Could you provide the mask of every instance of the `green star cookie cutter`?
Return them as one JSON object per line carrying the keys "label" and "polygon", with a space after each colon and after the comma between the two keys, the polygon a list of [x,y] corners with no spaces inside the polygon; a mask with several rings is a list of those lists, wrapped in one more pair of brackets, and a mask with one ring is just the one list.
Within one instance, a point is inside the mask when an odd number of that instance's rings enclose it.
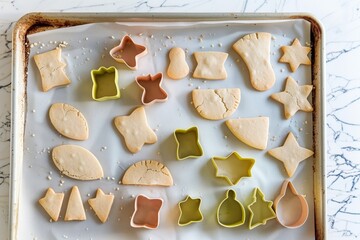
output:
{"label": "green star cookie cutter", "polygon": [[200,209],[201,199],[199,198],[192,198],[188,195],[184,200],[178,203],[178,204],[180,211],[180,215],[178,221],[178,225],[181,226],[185,226],[191,224],[191,223],[200,222],[203,220],[203,216]]}
{"label": "green star cookie cutter", "polygon": [[237,152],[233,152],[226,157],[214,157],[211,159],[213,165],[216,170],[216,177],[220,178],[224,178],[230,185],[235,185],[244,177],[251,177],[251,169],[255,163],[255,159],[249,158],[242,158]]}
{"label": "green star cookie cutter", "polygon": [[253,200],[248,206],[248,208],[250,212],[249,225],[249,229],[252,230],[252,229],[261,225],[265,225],[267,221],[276,218],[276,214],[272,208],[273,202],[271,201],[266,201],[264,195],[260,189],[259,188],[255,188],[253,192],[253,197],[252,195]]}
{"label": "green star cookie cutter", "polygon": [[92,98],[97,101],[102,101],[121,98],[120,97],[120,92],[118,84],[118,73],[116,68],[112,66],[108,68],[101,66],[100,68],[96,70],[96,69],[91,70],[91,78],[93,83],[92,92]]}
{"label": "green star cookie cutter", "polygon": [[245,223],[245,210],[243,206],[236,198],[236,192],[231,189],[226,192],[226,197],[219,205],[217,209],[217,221],[220,225],[224,227],[231,228],[239,226]]}
{"label": "green star cookie cutter", "polygon": [[197,158],[202,156],[203,155],[203,151],[200,142],[199,143],[198,129],[195,125],[194,127],[190,127],[189,129],[176,129],[174,133],[174,136],[177,144],[177,148],[176,155],[178,160],[181,160],[189,158]]}

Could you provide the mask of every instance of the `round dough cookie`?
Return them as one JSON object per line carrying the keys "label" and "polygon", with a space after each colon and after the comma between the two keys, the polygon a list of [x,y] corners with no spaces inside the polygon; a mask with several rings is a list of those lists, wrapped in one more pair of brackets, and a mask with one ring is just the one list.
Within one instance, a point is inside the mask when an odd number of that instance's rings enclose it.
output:
{"label": "round dough cookie", "polygon": [[223,119],[230,116],[234,113],[238,106],[240,102],[241,97],[241,93],[239,88],[229,88],[227,89],[196,89],[192,91],[193,104],[195,108],[202,117],[206,119],[213,120],[218,120]]}

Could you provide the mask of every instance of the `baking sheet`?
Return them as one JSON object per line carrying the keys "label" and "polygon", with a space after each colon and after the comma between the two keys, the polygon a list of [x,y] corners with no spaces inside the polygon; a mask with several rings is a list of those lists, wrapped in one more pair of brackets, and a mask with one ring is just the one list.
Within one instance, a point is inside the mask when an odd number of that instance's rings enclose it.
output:
{"label": "baking sheet", "polygon": [[[216,223],[216,208],[225,196],[225,191],[230,188],[236,191],[239,199],[245,207],[250,203],[253,187],[260,187],[267,199],[274,200],[286,175],[282,163],[272,158],[264,151],[254,150],[239,142],[225,126],[224,121],[210,121],[201,118],[193,108],[190,96],[192,89],[240,87],[242,93],[240,106],[230,118],[264,116],[270,116],[269,149],[282,145],[288,132],[292,131],[297,137],[300,145],[309,148],[313,147],[312,114],[299,112],[290,120],[283,119],[283,106],[269,98],[272,93],[282,91],[287,76],[292,76],[301,84],[311,84],[311,68],[302,66],[294,73],[290,72],[287,65],[278,63],[281,45],[289,45],[296,36],[303,43],[310,42],[310,24],[302,19],[289,21],[263,22],[238,21],[189,23],[99,23],[48,31],[28,36],[33,46],[30,53],[27,86],[27,101],[24,146],[23,179],[21,186],[18,239],[116,239],[120,238],[143,239],[185,239],[199,237],[203,239],[229,239],[240,236],[245,239],[277,239],[282,238],[315,239],[312,157],[301,164],[292,179],[299,193],[305,194],[310,208],[309,218],[303,227],[293,230],[284,229],[275,219],[251,231],[247,229],[249,211],[244,226],[227,230]],[[126,150],[123,140],[112,125],[112,119],[119,115],[128,115],[140,102],[141,91],[134,81],[135,77],[144,74],[165,72],[168,62],[167,54],[170,48],[175,46],[187,49],[187,61],[193,71],[195,64],[192,53],[196,51],[221,51],[230,53],[225,65],[229,77],[224,81],[204,81],[190,77],[179,81],[168,79],[165,74],[163,86],[169,95],[168,101],[145,107],[149,124],[157,132],[158,143],[146,146],[137,154],[131,154]],[[261,31],[270,32],[274,37],[271,43],[271,59],[277,80],[273,88],[265,92],[257,92],[250,86],[247,70],[242,60],[231,48],[232,44],[245,34]],[[52,147],[68,143],[81,145],[92,151],[102,164],[105,175],[105,179],[89,182],[83,182],[61,177],[51,161],[49,153]],[[66,206],[70,188],[74,185],[79,187],[87,213],[87,220],[83,222],[62,222],[50,223],[49,218],[36,202],[49,186],[66,194],[63,210]],[[47,113],[49,106],[56,102],[69,103],[80,109],[89,122],[90,138],[85,142],[72,141],[58,135],[49,124]],[[39,73],[31,56],[55,48],[62,40],[70,44],[63,50],[62,58],[67,64],[66,71],[72,82],[68,87],[55,89],[45,93],[40,91]],[[144,159],[154,159],[162,162],[169,168],[176,184],[170,188],[127,186],[119,185],[118,182],[127,166]],[[256,159],[251,178],[243,179],[235,186],[230,186],[223,180],[215,178],[215,171],[210,162],[210,157],[227,155],[236,150],[244,157],[251,157]],[[159,228],[155,230],[134,229],[128,224],[134,208],[134,196],[141,194],[164,199]],[[120,99],[106,102],[96,102],[91,99],[91,86],[90,71],[99,67],[115,65],[119,70]],[[107,52],[118,43],[125,33],[131,34],[135,42],[146,45],[149,53],[139,60],[139,70],[132,71],[112,60]],[[176,161],[176,145],[173,136],[174,129],[198,126],[204,154],[201,158]],[[177,226],[178,211],[177,203],[189,195],[202,198],[201,208],[205,221],[185,227]],[[115,195],[115,201],[107,223],[101,225],[85,201],[93,196],[98,187]]]}

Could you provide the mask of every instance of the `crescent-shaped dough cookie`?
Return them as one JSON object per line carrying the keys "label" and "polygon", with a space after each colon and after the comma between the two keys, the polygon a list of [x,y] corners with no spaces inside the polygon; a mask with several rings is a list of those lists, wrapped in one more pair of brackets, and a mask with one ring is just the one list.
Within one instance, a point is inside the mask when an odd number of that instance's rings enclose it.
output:
{"label": "crescent-shaped dough cookie", "polygon": [[122,179],[122,183],[128,185],[148,185],[165,186],[169,186],[173,185],[173,181],[172,177],[168,168],[161,163],[154,160],[145,160],[136,163],[130,166],[126,171]]}

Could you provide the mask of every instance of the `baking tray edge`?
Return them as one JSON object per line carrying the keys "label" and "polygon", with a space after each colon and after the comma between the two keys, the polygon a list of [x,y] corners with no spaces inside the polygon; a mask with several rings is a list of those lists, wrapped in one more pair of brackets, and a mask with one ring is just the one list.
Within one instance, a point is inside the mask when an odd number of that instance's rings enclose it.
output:
{"label": "baking tray edge", "polygon": [[245,21],[258,20],[280,20],[303,19],[311,23],[311,41],[313,46],[312,57],[312,81],[315,88],[315,94],[313,94],[313,101],[315,104],[315,110],[313,113],[313,119],[314,145],[315,155],[313,167],[314,171],[314,180],[313,184],[315,213],[315,239],[319,240],[326,239],[326,178],[325,174],[326,166],[326,151],[325,128],[326,124],[325,113],[325,55],[325,33],[322,25],[313,15],[306,13],[262,13],[258,14],[246,13],[29,13],[19,19],[13,30],[12,81],[11,106],[12,111],[11,134],[11,145],[10,164],[11,170],[9,216],[9,239],[13,240],[17,239],[20,186],[22,179],[23,149],[23,138],[25,122],[27,70],[27,65],[29,50],[29,46],[27,38],[27,34],[54,28],[66,27],[89,23],[125,21],[131,22],[138,21],[175,21],[181,19],[181,21],[198,21],[241,20]]}

